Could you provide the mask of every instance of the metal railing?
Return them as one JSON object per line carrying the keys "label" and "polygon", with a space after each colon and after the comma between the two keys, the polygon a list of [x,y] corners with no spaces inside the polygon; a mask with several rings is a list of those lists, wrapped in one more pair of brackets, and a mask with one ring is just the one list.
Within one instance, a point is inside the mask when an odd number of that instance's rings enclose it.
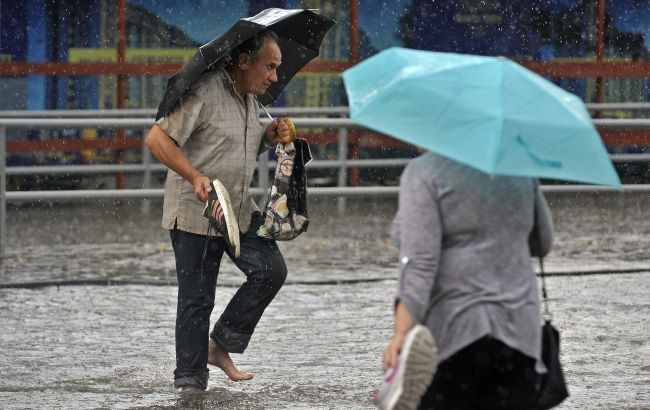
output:
{"label": "metal railing", "polygon": [[[154,118],[156,113],[156,109],[113,109],[109,110],[8,110],[0,111],[0,118],[117,118],[131,118],[135,117]],[[347,106],[335,106],[331,107],[274,107],[268,108],[269,113],[275,115],[282,115],[337,116],[348,116],[349,110]],[[606,111],[610,110],[635,111],[650,111],[650,102],[616,102],[614,103],[585,103],[586,107],[591,111]]]}
{"label": "metal railing", "polygon": [[595,111],[618,110],[628,110],[633,111],[646,110],[650,110],[650,102],[616,102],[614,103],[587,103],[586,105],[589,110]]}
{"label": "metal railing", "polygon": [[[162,164],[154,163],[148,149],[143,146],[143,164],[87,165],[6,167],[6,143],[7,129],[64,129],[87,128],[122,129],[142,129],[145,136],[153,122],[154,110],[93,110],[73,111],[0,111],[0,260],[5,258],[6,250],[6,203],[13,201],[103,199],[136,198],[161,198],[164,194],[164,189],[151,189],[151,173],[167,169]],[[293,118],[292,120],[298,128],[333,128],[338,130],[338,160],[314,160],[309,164],[309,168],[323,168],[338,169],[337,187],[326,187],[310,188],[309,196],[339,196],[339,211],[343,211],[346,205],[345,198],[349,196],[378,195],[396,195],[399,187],[347,187],[347,172],[349,168],[396,167],[406,166],[408,159],[348,159],[347,130],[359,127],[350,118]],[[73,190],[51,191],[26,191],[6,192],[6,175],[121,173],[135,172],[143,173],[143,189]],[[650,185],[624,185],[621,189],[590,185],[546,185],[541,188],[546,192],[583,192],[614,191],[627,192],[650,191]],[[320,108],[269,109],[274,115],[329,115],[339,117],[347,115],[347,107]],[[596,126],[614,128],[650,128],[650,119],[593,119]],[[258,196],[266,194],[269,188],[268,172],[260,172],[272,168],[276,165],[263,154],[258,163],[258,186],[251,188],[251,194]],[[615,154],[610,157],[615,162],[650,162],[650,154]],[[634,106],[638,109],[650,109],[649,104]],[[269,119],[261,117],[262,124],[268,123]]]}
{"label": "metal railing", "polygon": [[[10,110],[0,111],[0,118],[148,118],[153,119],[157,111],[154,109],[112,109],[110,110],[32,110],[28,111],[20,110]],[[298,115],[317,116],[343,116],[348,117],[348,106],[335,106],[333,107],[275,107],[267,108],[270,114],[277,116],[281,115],[288,116]]]}

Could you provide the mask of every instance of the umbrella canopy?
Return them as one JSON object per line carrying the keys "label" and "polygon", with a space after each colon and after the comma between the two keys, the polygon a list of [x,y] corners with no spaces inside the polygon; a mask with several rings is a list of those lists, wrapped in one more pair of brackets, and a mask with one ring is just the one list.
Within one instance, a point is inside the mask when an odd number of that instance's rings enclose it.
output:
{"label": "umbrella canopy", "polygon": [[184,92],[197,80],[200,75],[225,57],[229,56],[231,51],[248,39],[263,29],[267,28],[275,32],[279,38],[279,44],[282,54],[282,63],[277,71],[278,81],[268,88],[266,94],[258,97],[260,103],[267,104],[274,101],[285,86],[298,71],[319,54],[319,49],[324,36],[335,22],[310,10],[304,9],[289,10],[274,8],[269,8],[252,17],[246,18],[240,20],[226,32],[201,47],[182,69],[169,78],[165,94],[158,108],[156,119],[160,118],[170,111]]}
{"label": "umbrella canopy", "polygon": [[345,71],[343,77],[349,101],[351,119],[362,125],[440,154],[490,174],[550,178],[616,186],[620,186],[620,181],[586,108],[579,98],[510,60],[501,58],[390,48]]}

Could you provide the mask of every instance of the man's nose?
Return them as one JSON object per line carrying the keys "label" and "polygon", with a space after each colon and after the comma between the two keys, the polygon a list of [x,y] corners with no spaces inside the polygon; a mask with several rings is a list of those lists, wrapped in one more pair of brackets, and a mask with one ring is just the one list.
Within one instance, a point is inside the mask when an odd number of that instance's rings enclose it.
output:
{"label": "man's nose", "polygon": [[269,79],[270,81],[274,83],[278,81],[277,71],[275,70],[273,70]]}

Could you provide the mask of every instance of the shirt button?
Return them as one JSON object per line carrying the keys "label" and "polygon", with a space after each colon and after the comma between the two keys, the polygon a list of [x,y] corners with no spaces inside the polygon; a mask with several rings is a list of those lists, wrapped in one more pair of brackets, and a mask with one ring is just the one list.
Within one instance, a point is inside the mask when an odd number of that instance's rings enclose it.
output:
{"label": "shirt button", "polygon": [[409,262],[409,258],[406,256],[405,256],[401,258],[401,263],[403,264],[407,264]]}

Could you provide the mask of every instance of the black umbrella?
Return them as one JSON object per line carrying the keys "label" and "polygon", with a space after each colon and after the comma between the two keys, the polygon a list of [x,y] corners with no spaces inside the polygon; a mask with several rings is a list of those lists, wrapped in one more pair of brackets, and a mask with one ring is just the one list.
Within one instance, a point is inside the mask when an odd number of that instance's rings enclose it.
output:
{"label": "black umbrella", "polygon": [[231,51],[256,33],[266,28],[275,32],[279,38],[279,44],[282,54],[282,63],[277,71],[278,81],[267,89],[266,94],[258,97],[261,104],[268,104],[274,101],[285,86],[296,73],[310,61],[318,55],[321,42],[326,33],[336,22],[307,9],[290,10],[271,8],[263,11],[253,17],[245,18],[240,20],[226,32],[208,43],[200,47],[198,51],[181,70],[168,79],[166,92],[158,108],[156,119],[160,118],[170,111],[184,92],[197,80],[200,75],[225,57],[229,56]]}

